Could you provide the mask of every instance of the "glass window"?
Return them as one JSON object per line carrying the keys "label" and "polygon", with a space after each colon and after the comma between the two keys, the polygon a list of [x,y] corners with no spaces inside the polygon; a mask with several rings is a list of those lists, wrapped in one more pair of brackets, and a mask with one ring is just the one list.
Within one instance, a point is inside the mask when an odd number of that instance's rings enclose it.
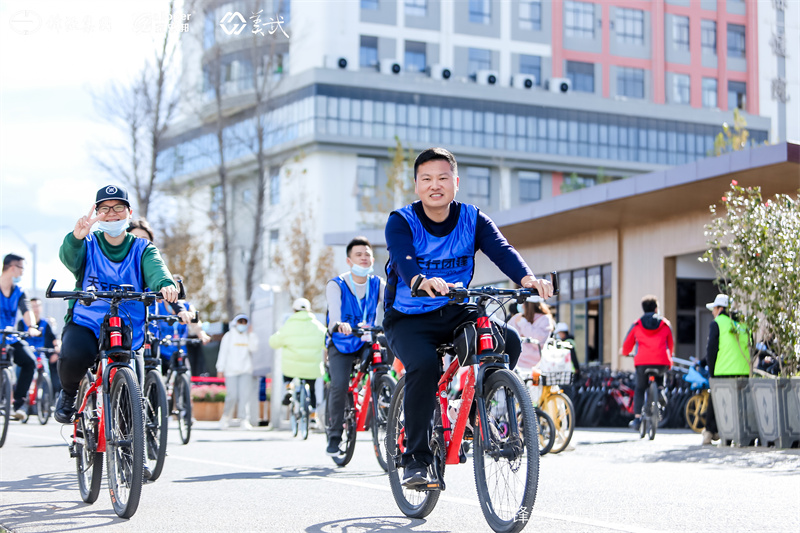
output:
{"label": "glass window", "polygon": [[378,69],[378,38],[373,36],[364,36],[362,35],[360,39],[360,68],[371,68]]}
{"label": "glass window", "polygon": [[568,300],[572,299],[571,286],[571,273],[567,271],[568,272],[561,272],[558,274],[559,284],[559,301]]}
{"label": "glass window", "polygon": [[379,0],[362,0],[360,1],[361,9],[373,10],[375,10],[379,9]]}
{"label": "glass window", "polygon": [[274,167],[270,169],[270,178],[269,187],[270,185],[269,197],[270,205],[278,205],[280,202],[280,167]]}
{"label": "glass window", "polygon": [[491,0],[469,0],[469,21],[473,23],[486,25],[491,24]]}
{"label": "glass window", "polygon": [[715,108],[718,104],[717,101],[717,79],[713,78],[703,78],[702,83],[702,103],[703,107]]}
{"label": "glass window", "polygon": [[745,58],[745,28],[743,25],[733,24],[727,24],[727,45],[728,57]]}
{"label": "glass window", "polygon": [[535,85],[541,85],[541,57],[537,56],[521,54],[519,61],[519,71],[521,74],[525,74],[533,76]]}
{"label": "glass window", "polygon": [[427,0],[405,0],[405,12],[406,16],[410,16],[425,17],[427,14]]}
{"label": "glass window", "polygon": [[566,66],[567,76],[571,82],[572,90],[594,93],[594,64],[572,61],[567,61],[567,68]]}
{"label": "glass window", "polygon": [[717,41],[716,21],[703,19],[701,22],[701,45],[704,52],[709,52],[716,56]]}
{"label": "glass window", "polygon": [[673,102],[679,104],[690,104],[690,76],[685,74],[673,74]]}
{"label": "glass window", "polygon": [[374,158],[359,157],[357,161],[357,183],[359,200],[358,210],[367,210],[370,206],[367,199],[375,197],[377,189],[377,160]]}
{"label": "glass window", "polygon": [[472,76],[476,75],[479,70],[487,70],[491,69],[491,63],[492,55],[491,50],[483,49],[469,48],[468,57],[468,74]]}
{"label": "glass window", "polygon": [[728,81],[728,109],[732,110],[735,108],[744,109],[746,105],[746,82]]}
{"label": "glass window", "polygon": [[601,266],[595,266],[587,270],[587,297],[593,297],[600,296],[602,291],[601,284]]}
{"label": "glass window", "polygon": [[607,264],[602,266],[602,294],[608,296],[612,295],[612,274],[611,265]]}
{"label": "glass window", "polygon": [[617,42],[642,46],[644,45],[644,13],[642,10],[622,8],[616,8],[616,21],[615,30],[617,38]]}
{"label": "glass window", "polygon": [[540,200],[541,196],[541,175],[539,172],[525,171],[519,171],[518,177],[519,179],[519,198],[522,203],[534,202]]}
{"label": "glass window", "polygon": [[426,45],[424,42],[406,41],[405,46],[405,69],[409,72],[425,72],[426,68]]}
{"label": "glass window", "polygon": [[685,51],[690,51],[689,30],[689,16],[673,16],[673,44],[675,49]]}
{"label": "glass window", "polygon": [[269,266],[274,266],[279,244],[279,230],[274,229],[269,231],[269,243],[268,256]]}
{"label": "glass window", "polygon": [[470,202],[482,206],[488,206],[490,202],[490,188],[491,182],[490,173],[490,169],[486,167],[480,167],[472,166],[467,169],[466,189]]}
{"label": "glass window", "polygon": [[632,98],[644,99],[644,70],[640,69],[621,67],[617,67],[617,95]]}
{"label": "glass window", "polygon": [[580,299],[585,298],[586,294],[586,271],[582,269],[573,271],[572,276],[572,299]]}
{"label": "glass window", "polygon": [[519,19],[520,29],[539,31],[541,30],[542,17],[541,0],[520,0],[520,6]]}
{"label": "glass window", "polygon": [[595,26],[594,19],[594,4],[567,0],[564,4],[564,26],[566,35],[571,37],[590,38],[594,38],[594,30]]}

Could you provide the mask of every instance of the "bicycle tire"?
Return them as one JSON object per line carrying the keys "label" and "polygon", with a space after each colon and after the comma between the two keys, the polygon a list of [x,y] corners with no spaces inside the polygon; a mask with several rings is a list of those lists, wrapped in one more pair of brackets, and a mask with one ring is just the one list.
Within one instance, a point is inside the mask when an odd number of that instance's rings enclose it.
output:
{"label": "bicycle tire", "polygon": [[405,470],[400,465],[403,452],[405,448],[404,406],[405,386],[405,375],[397,383],[390,405],[386,440],[388,473],[392,494],[397,505],[403,514],[411,518],[423,518],[430,514],[436,505],[441,492],[437,490],[427,491],[419,491],[411,489],[405,489],[402,485],[402,470]]}
{"label": "bicycle tire", "polygon": [[143,467],[145,454],[144,435],[144,413],[141,395],[136,377],[129,367],[117,367],[111,385],[109,402],[107,407],[110,411],[110,427],[106,428],[107,437],[107,481],[114,511],[120,518],[129,518],[135,514],[139,504],[143,482]]}
{"label": "bicycle tire", "polygon": [[384,471],[388,471],[387,456],[386,437],[390,405],[392,396],[397,385],[393,377],[388,374],[380,374],[376,376],[376,382],[373,387],[372,394],[371,408],[372,412],[372,420],[371,429],[374,451],[379,464]]}
{"label": "bicycle tire", "polygon": [[0,432],[0,448],[4,445],[6,438],[9,425],[12,406],[12,373],[10,368],[5,368],[0,375],[0,394],[2,394],[2,398],[0,398],[0,416],[2,425],[2,429]]}
{"label": "bicycle tire", "polygon": [[701,410],[703,403],[703,393],[701,393],[690,397],[686,404],[685,413],[686,421],[690,429],[691,429],[696,433],[701,433],[706,425],[705,416],[702,415]]}
{"label": "bicycle tire", "polygon": [[310,402],[310,395],[309,386],[306,382],[301,382],[300,395],[300,435],[303,440],[307,440],[309,434]]}
{"label": "bicycle tire", "polygon": [[145,458],[150,474],[148,480],[155,481],[160,476],[165,462],[168,434],[168,410],[166,392],[159,370],[149,370],[145,377],[143,394],[145,410]]}
{"label": "bicycle tire", "polygon": [[299,411],[299,405],[300,401],[299,396],[299,391],[293,387],[289,407],[289,413],[291,433],[293,437],[297,437],[299,430],[299,420],[300,416]]}
{"label": "bicycle tire", "polygon": [[537,416],[539,443],[539,455],[541,456],[550,452],[555,442],[556,434],[554,422],[550,416],[540,408],[534,407]]}
{"label": "bicycle tire", "polygon": [[356,412],[352,394],[348,392],[345,397],[345,405],[344,424],[342,436],[342,440],[340,444],[340,455],[332,457],[333,461],[339,466],[346,466],[352,459],[356,443],[357,430],[356,423]]}
{"label": "bicycle tire", "polygon": [[[475,471],[475,481],[482,512],[492,530],[499,533],[518,532],[526,526],[535,502],[539,477],[539,465],[538,440],[535,411],[527,391],[518,378],[507,369],[494,371],[486,380],[482,392],[489,424],[487,431],[475,434],[473,459]],[[522,424],[518,426],[517,434],[509,430],[511,421],[515,424],[518,418],[517,413],[521,413]],[[488,434],[491,442],[485,442],[484,433]]]}
{"label": "bicycle tire", "polygon": [[52,405],[53,389],[50,377],[47,374],[43,373],[37,378],[36,389],[37,400],[36,409],[36,413],[40,424],[43,425],[47,424],[51,415],[52,409]]}
{"label": "bicycle tire", "polygon": [[659,421],[658,388],[657,384],[654,381],[650,383],[648,391],[647,405],[649,405],[650,418],[648,426],[648,434],[649,440],[653,440],[656,434]]}
{"label": "bicycle tire", "polygon": [[[76,467],[80,494],[83,501],[90,504],[96,501],[100,492],[103,470],[102,466],[103,460],[103,453],[96,450],[99,434],[98,422],[91,420],[100,414],[96,413],[97,405],[97,393],[93,394],[87,398],[85,408],[79,416],[76,422],[82,435],[82,441],[76,442]],[[81,382],[77,398],[82,401],[92,381],[93,377],[89,374]]]}
{"label": "bicycle tire", "polygon": [[186,373],[177,373],[175,381],[175,385],[173,393],[174,411],[177,418],[179,433],[181,441],[184,445],[189,443],[192,426],[192,418],[191,385],[190,379]]}
{"label": "bicycle tire", "polygon": [[555,441],[550,453],[556,454],[561,452],[566,449],[570,442],[574,432],[575,422],[575,409],[569,397],[562,393],[556,393],[550,395],[542,409],[549,415],[553,422],[555,429]]}

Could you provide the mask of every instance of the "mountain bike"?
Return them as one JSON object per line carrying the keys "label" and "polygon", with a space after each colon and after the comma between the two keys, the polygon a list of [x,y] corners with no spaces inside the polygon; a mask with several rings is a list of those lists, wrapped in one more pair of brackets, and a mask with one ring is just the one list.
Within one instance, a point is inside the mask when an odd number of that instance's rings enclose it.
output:
{"label": "mountain bike", "polygon": [[192,423],[191,382],[191,373],[185,348],[187,345],[202,344],[201,339],[191,338],[173,338],[169,337],[160,340],[160,345],[176,346],[177,350],[172,353],[165,377],[167,398],[171,415],[177,418],[179,434],[183,444],[188,444],[191,435]]}
{"label": "mountain bike", "polygon": [[[403,454],[406,448],[404,397],[407,376],[403,376],[398,383],[390,407],[387,440],[390,485],[397,505],[405,515],[414,518],[423,518],[432,512],[442,491],[446,489],[444,477],[446,465],[466,463],[470,436],[464,436],[469,422],[472,428],[473,458],[476,485],[481,509],[490,527],[497,532],[517,532],[524,528],[530,518],[538,486],[539,463],[537,417],[526,387],[508,367],[508,356],[494,348],[499,344],[486,307],[495,302],[505,313],[505,305],[514,299],[518,304],[539,293],[534,289],[505,289],[486,287],[471,289],[451,287],[446,297],[454,304],[475,297],[478,316],[476,322],[460,326],[452,343],[438,346],[440,373],[435,408],[431,422],[430,443],[433,460],[429,468],[430,483],[410,488],[402,487]],[[467,368],[467,375],[453,426],[447,413],[450,407],[447,392],[461,367]],[[557,294],[557,275],[552,273],[552,281]],[[428,296],[419,292],[414,296]]]}
{"label": "mountain bike", "polygon": [[0,429],[0,448],[4,445],[13,408],[13,391],[15,380],[15,375],[12,369],[13,364],[8,353],[9,336],[14,336],[22,338],[26,337],[29,333],[23,331],[19,331],[9,327],[0,330],[0,424],[2,424],[2,429]]}
{"label": "mountain bike", "polygon": [[691,383],[691,388],[694,393],[687,401],[685,407],[685,417],[688,425],[695,433],[701,433],[706,426],[705,414],[711,401],[709,391],[709,382],[707,376],[698,369],[700,365],[696,365],[689,368],[688,372],[684,379],[686,382]]}
{"label": "mountain bike", "polygon": [[310,418],[310,387],[308,381],[297,378],[293,378],[290,383],[289,390],[290,397],[289,401],[290,423],[293,436],[298,436],[298,431],[304,441],[308,438]]}
{"label": "mountain bike", "polygon": [[[381,344],[379,337],[384,329],[379,326],[367,328],[355,328],[351,334],[358,336],[369,335],[370,348],[365,357],[355,361],[345,401],[345,410],[340,455],[331,457],[338,466],[345,466],[351,461],[354,452],[357,432],[371,430],[375,455],[382,469],[386,472],[389,467],[386,461],[386,436],[389,408],[392,396],[397,385],[394,377],[390,374],[391,366],[387,360],[387,350]],[[331,423],[330,403],[326,398],[325,428],[329,435]]]}
{"label": "mountain bike", "polygon": [[[149,481],[155,481],[160,477],[166,457],[166,450],[168,435],[168,423],[169,409],[167,400],[166,389],[163,382],[160,359],[158,353],[158,346],[159,340],[150,329],[146,328],[143,349],[143,356],[145,376],[142,386],[142,394],[144,403],[145,423],[145,458],[147,466],[145,470],[145,475]],[[153,318],[147,309],[147,324]]]}
{"label": "mountain bike", "polygon": [[661,375],[661,370],[654,368],[646,368],[644,371],[648,379],[648,386],[645,392],[644,403],[642,409],[640,427],[639,425],[640,438],[644,438],[647,433],[649,440],[654,440],[659,423],[665,415],[666,405],[666,399],[661,393],[655,378]]}
{"label": "mountain bike", "polygon": [[51,348],[36,348],[36,378],[32,381],[26,401],[29,416],[30,415],[36,414],[40,424],[45,425],[48,421],[52,412],[54,393],[50,375],[48,355],[55,353],[55,350]]}
{"label": "mountain bike", "polygon": [[99,495],[102,472],[102,460],[105,453],[107,464],[107,483],[115,513],[122,518],[129,518],[134,515],[139,505],[144,474],[145,440],[144,410],[140,387],[135,374],[130,365],[135,356],[131,349],[132,327],[144,327],[144,324],[125,324],[120,315],[120,305],[127,301],[139,302],[147,307],[162,296],[158,293],[133,291],[131,285],[121,285],[109,291],[53,291],[56,280],[51,280],[46,292],[47,298],[55,298],[79,300],[76,304],[89,305],[98,300],[106,301],[110,306],[100,326],[98,359],[80,383],[78,397],[79,407],[73,418],[73,437],[69,446],[70,456],[76,459],[79,490],[84,503],[94,503]]}

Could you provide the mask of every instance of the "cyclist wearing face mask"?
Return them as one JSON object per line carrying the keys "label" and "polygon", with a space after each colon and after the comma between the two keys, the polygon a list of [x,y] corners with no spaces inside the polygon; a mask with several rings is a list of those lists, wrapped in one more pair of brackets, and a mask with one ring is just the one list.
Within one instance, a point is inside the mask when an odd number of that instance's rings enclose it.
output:
{"label": "cyclist wearing face mask", "polygon": [[[113,290],[123,284],[132,285],[134,291],[142,291],[146,288],[160,292],[167,302],[177,302],[178,289],[157,248],[151,243],[126,232],[132,212],[126,189],[110,185],[98,190],[94,204],[87,215],[78,220],[72,232],[66,235],[59,252],[60,260],[76,278],[76,290],[84,291],[89,290],[106,291]],[[88,306],[70,301],[62,337],[62,346],[58,366],[58,372],[62,385],[62,390],[56,403],[55,419],[60,423],[68,423],[75,411],[75,401],[80,381],[95,361],[98,354],[98,338],[101,322],[109,307],[108,303],[99,300]],[[131,329],[131,348],[136,351],[143,345],[145,310],[141,303],[132,301],[120,304],[120,314]],[[99,231],[90,231],[96,222]]]}
{"label": "cyclist wearing face mask", "polygon": [[[0,329],[8,327],[13,329],[15,325],[15,320],[18,310],[21,314],[31,336],[39,336],[38,325],[25,294],[19,286],[24,268],[24,258],[14,254],[7,254],[3,260],[2,274],[0,276]],[[27,412],[22,407],[35,371],[35,354],[32,348],[24,341],[16,337],[8,337],[8,357],[21,369],[14,393],[12,416],[19,421],[27,419]]]}
{"label": "cyclist wearing face mask", "polygon": [[355,237],[346,247],[347,261],[350,271],[331,279],[326,286],[326,297],[328,308],[327,322],[329,337],[327,356],[330,376],[329,398],[331,418],[326,453],[332,456],[338,455],[342,436],[345,399],[348,390],[350,374],[356,357],[362,358],[371,347],[357,337],[350,335],[351,331],[360,325],[373,326],[377,323],[377,310],[385,289],[385,280],[372,274],[374,262],[371,245],[365,237]]}

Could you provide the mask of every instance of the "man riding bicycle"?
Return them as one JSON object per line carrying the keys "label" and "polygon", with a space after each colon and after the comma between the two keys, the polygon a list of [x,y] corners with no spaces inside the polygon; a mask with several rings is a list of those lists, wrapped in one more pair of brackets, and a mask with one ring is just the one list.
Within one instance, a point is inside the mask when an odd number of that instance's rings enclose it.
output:
{"label": "man riding bicycle", "polygon": [[626,337],[620,352],[624,357],[630,355],[634,351],[634,346],[638,345],[634,361],[636,372],[636,383],[634,397],[634,418],[630,423],[631,428],[638,430],[641,423],[641,412],[644,401],[644,393],[648,386],[647,369],[654,369],[658,371],[657,381],[659,388],[663,387],[664,381],[664,373],[672,367],[672,356],[674,349],[673,335],[669,321],[658,315],[658,301],[654,295],[645,295],[642,300],[642,308],[645,314],[633,324]]}
{"label": "man riding bicycle", "polygon": [[[76,277],[76,290],[112,290],[122,285],[132,285],[134,291],[143,291],[147,287],[160,292],[167,302],[176,302],[179,294],[176,284],[155,246],[151,243],[126,232],[132,212],[126,189],[111,185],[99,189],[95,202],[88,214],[77,221],[72,232],[66,235],[59,252],[60,260]],[[81,380],[94,363],[99,353],[98,340],[101,322],[109,307],[107,302],[99,300],[88,306],[71,299],[62,336],[62,346],[57,368],[63,386],[56,405],[55,418],[59,423],[69,423],[75,412],[75,400]],[[138,302],[126,302],[119,307],[126,323],[130,319],[132,349],[137,350],[143,345],[145,312],[144,305]],[[98,222],[99,231],[91,232],[91,227]]]}
{"label": "man riding bicycle", "polygon": [[[17,284],[21,281],[21,277],[24,269],[24,258],[14,254],[7,254],[3,260],[2,274],[0,274],[0,329],[14,328],[16,315],[18,311],[22,314],[24,323],[28,326],[29,336],[35,337],[40,335],[37,323],[30,308],[29,302],[25,294]],[[35,353],[28,343],[18,338],[9,336],[7,340],[8,344],[7,352],[10,359],[19,367],[20,371],[13,397],[12,416],[18,420],[26,420],[27,412],[22,408],[35,372],[36,364]]]}
{"label": "man riding bicycle", "polygon": [[[453,331],[462,323],[477,320],[476,307],[466,304],[448,305],[449,299],[435,296],[447,294],[449,288],[460,282],[466,288],[472,279],[475,253],[480,249],[513,281],[527,288],[536,288],[545,300],[553,295],[553,287],[549,281],[536,278],[525,262],[500,232],[493,222],[474,205],[458,203],[454,199],[459,187],[457,164],[454,155],[443,148],[431,148],[419,153],[414,165],[415,191],[420,200],[391,213],[385,229],[386,241],[390,257],[388,262],[383,324],[390,347],[406,367],[405,426],[407,445],[402,460],[404,468],[403,485],[410,488],[429,483],[427,468],[433,458],[429,445],[429,427],[435,406],[438,375],[437,346],[453,341]],[[518,333],[512,328],[507,328],[506,349],[513,369],[520,355],[521,345]],[[433,298],[413,298],[412,291],[423,291]]]}

